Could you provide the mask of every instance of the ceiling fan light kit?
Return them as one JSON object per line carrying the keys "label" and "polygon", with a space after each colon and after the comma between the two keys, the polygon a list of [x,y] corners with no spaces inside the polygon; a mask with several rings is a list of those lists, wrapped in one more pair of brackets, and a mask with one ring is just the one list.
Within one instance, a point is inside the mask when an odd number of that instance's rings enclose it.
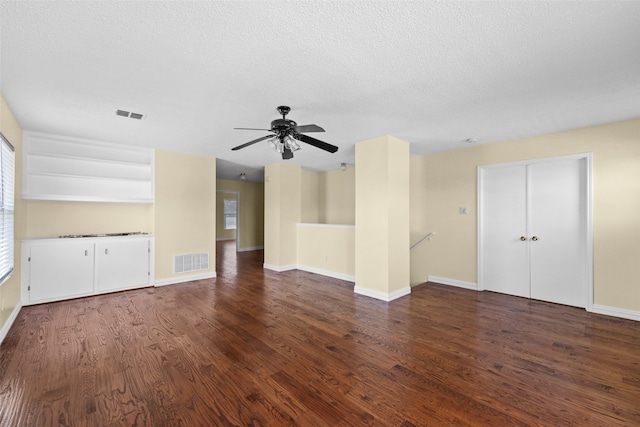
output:
{"label": "ceiling fan light kit", "polygon": [[293,158],[293,152],[302,149],[298,141],[303,142],[329,152],[334,153],[338,151],[338,147],[303,134],[309,132],[324,132],[324,129],[314,124],[298,126],[296,122],[290,119],[286,119],[286,115],[290,112],[291,108],[287,106],[278,106],[277,111],[282,115],[282,119],[276,119],[272,121],[270,129],[242,128],[234,128],[238,130],[264,130],[272,133],[272,134],[253,140],[239,146],[232,148],[233,151],[241,149],[267,139],[272,149],[282,155],[282,159],[285,160]]}

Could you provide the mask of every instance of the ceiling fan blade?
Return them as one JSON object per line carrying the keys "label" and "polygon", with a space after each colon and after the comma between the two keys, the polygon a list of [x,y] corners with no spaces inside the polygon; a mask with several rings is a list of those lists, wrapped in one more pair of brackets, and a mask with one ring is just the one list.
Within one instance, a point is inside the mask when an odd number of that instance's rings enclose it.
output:
{"label": "ceiling fan blade", "polygon": [[232,148],[233,151],[241,149],[259,142],[269,138],[271,138],[275,135],[268,135],[263,137],[262,137],[248,142],[239,146]]}
{"label": "ceiling fan blade", "polygon": [[293,136],[299,140],[306,143],[329,152],[334,153],[338,151],[338,147],[319,140],[303,134],[297,134]]}
{"label": "ceiling fan blade", "polygon": [[282,159],[285,160],[293,158],[293,151],[285,146],[283,151],[282,154]]}
{"label": "ceiling fan blade", "polygon": [[296,131],[301,133],[306,132],[325,132],[325,130],[321,127],[314,124],[311,124],[307,125],[295,126],[294,128]]}
{"label": "ceiling fan blade", "polygon": [[269,129],[265,129],[249,128],[234,128],[234,130],[253,130],[268,131],[272,131]]}

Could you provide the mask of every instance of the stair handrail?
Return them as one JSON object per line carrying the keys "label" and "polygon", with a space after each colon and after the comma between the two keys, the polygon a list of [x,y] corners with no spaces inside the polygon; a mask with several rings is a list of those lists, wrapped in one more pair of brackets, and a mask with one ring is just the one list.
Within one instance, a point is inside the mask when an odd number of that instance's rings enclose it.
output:
{"label": "stair handrail", "polygon": [[413,249],[424,241],[427,240],[431,240],[431,239],[436,233],[434,230],[423,237],[416,243],[410,247],[410,251],[411,250]]}

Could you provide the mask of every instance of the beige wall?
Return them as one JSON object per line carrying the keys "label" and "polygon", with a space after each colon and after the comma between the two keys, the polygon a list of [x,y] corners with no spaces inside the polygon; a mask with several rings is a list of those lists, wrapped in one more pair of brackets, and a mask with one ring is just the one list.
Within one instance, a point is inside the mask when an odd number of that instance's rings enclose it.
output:
{"label": "beige wall", "polygon": [[229,199],[236,200],[236,192],[225,192],[218,190],[216,197],[216,240],[235,240],[236,236],[236,229],[224,229],[224,200]]}
{"label": "beige wall", "polygon": [[306,223],[319,223],[319,217],[320,213],[319,204],[319,178],[322,173],[302,169],[301,182],[301,222]]}
{"label": "beige wall", "polygon": [[302,224],[297,227],[297,235],[298,253],[297,262],[298,266],[307,269],[323,270],[326,275],[327,271],[333,275],[342,276],[350,280],[354,280],[355,274],[355,227],[323,225]]}
{"label": "beige wall", "polygon": [[279,163],[265,166],[265,224],[264,263],[271,268],[289,267],[297,264],[297,233],[296,224],[301,223],[302,179],[301,167],[294,164]]}
{"label": "beige wall", "polygon": [[86,234],[98,234],[124,232],[140,232],[153,233],[154,227],[154,204],[110,203],[47,201],[37,201],[25,200],[28,225],[26,238],[34,238],[57,237],[61,235]]}
{"label": "beige wall", "polygon": [[239,199],[239,227],[237,231],[239,234],[239,242],[238,247],[240,251],[246,250],[258,249],[264,247],[264,184],[255,182],[247,182],[228,180],[217,180],[217,189],[237,192]]}
{"label": "beige wall", "polygon": [[350,167],[343,171],[339,169],[325,172],[319,174],[319,222],[329,224],[344,224],[351,225],[355,224],[355,192],[356,188],[355,179],[355,167]]}
{"label": "beige wall", "polygon": [[[173,275],[173,257],[176,255],[205,252],[210,253],[210,265],[209,272],[215,272],[216,239],[215,212],[216,190],[216,163],[214,158],[157,150],[155,150],[155,280],[166,280],[180,275]],[[201,271],[197,274],[207,274],[207,271]]]}
{"label": "beige wall", "polygon": [[27,224],[26,219],[25,206],[21,199],[22,183],[21,177],[22,171],[22,130],[5,99],[0,92],[0,131],[5,137],[15,148],[15,169],[16,173],[15,192],[15,207],[14,270],[13,274],[0,288],[0,330],[4,328],[9,318],[20,301],[20,278],[21,272],[20,241],[26,237]]}
{"label": "beige wall", "polygon": [[[431,231],[438,232],[432,241],[425,242],[411,252],[411,280],[413,284],[424,282],[429,275],[477,283],[477,212],[476,201],[478,165],[516,161],[579,153],[593,152],[594,291],[594,304],[639,311],[640,307],[640,213],[640,118],[616,123],[466,148],[458,150],[413,157],[411,161],[411,240],[413,244],[421,236]],[[462,206],[468,207],[468,215],[459,215],[457,209]]]}
{"label": "beige wall", "polygon": [[302,170],[302,223],[309,223],[355,225],[355,168],[351,167],[344,171],[338,169],[324,172]]}

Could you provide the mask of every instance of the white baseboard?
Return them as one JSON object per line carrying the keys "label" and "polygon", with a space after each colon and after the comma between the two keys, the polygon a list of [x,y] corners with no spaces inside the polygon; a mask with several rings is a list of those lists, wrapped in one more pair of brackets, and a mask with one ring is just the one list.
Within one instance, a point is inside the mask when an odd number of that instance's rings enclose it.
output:
{"label": "white baseboard", "polygon": [[390,293],[386,293],[366,288],[355,286],[354,288],[354,292],[361,295],[381,300],[387,302],[389,302],[409,294],[411,293],[411,287],[409,286],[396,291]]}
{"label": "white baseboard", "polygon": [[594,304],[589,311],[595,313],[637,321],[640,321],[640,311],[631,310],[612,307],[602,305]]}
{"label": "white baseboard", "polygon": [[254,247],[250,247],[242,248],[237,249],[237,252],[242,252],[259,250],[263,250],[265,248],[262,246],[258,246]]}
{"label": "white baseboard", "polygon": [[355,276],[348,275],[332,271],[317,268],[303,265],[297,265],[297,269],[317,274],[338,279],[351,282],[355,282]]}
{"label": "white baseboard", "polygon": [[217,278],[216,272],[207,272],[207,273],[191,275],[181,276],[164,279],[156,280],[153,285],[156,287],[188,282],[197,280]]}
{"label": "white baseboard", "polygon": [[458,287],[466,289],[474,290],[478,290],[477,288],[477,284],[472,282],[468,282],[454,279],[452,279],[429,275],[427,281],[434,282],[446,285]]}
{"label": "white baseboard", "polygon": [[11,314],[0,331],[0,345],[1,345],[18,315],[22,307],[22,305],[20,301],[18,303],[11,313]]}
{"label": "white baseboard", "polygon": [[[632,320],[636,321],[640,321],[640,311],[631,310],[595,304],[587,311],[599,314]],[[476,283],[469,282],[428,275],[428,281],[472,290],[478,290]]]}
{"label": "white baseboard", "polygon": [[293,270],[297,269],[297,265],[293,264],[292,265],[278,266],[266,263],[264,263],[263,266],[264,269],[273,270],[271,271],[281,272]]}

